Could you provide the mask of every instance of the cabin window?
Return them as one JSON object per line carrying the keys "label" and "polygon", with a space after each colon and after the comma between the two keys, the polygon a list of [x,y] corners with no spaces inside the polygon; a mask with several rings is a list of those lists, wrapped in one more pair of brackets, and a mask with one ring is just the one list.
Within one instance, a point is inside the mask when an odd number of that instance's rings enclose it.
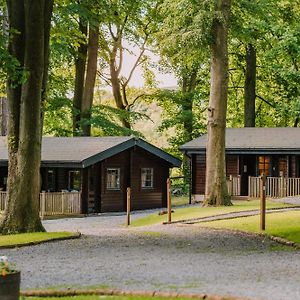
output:
{"label": "cabin window", "polygon": [[280,157],[278,161],[278,168],[279,174],[278,174],[280,177],[285,176],[287,176],[288,170],[287,168],[288,162],[286,157]]}
{"label": "cabin window", "polygon": [[120,168],[108,168],[107,171],[107,189],[110,190],[119,190],[120,188]]}
{"label": "cabin window", "polygon": [[142,168],[141,171],[141,187],[144,188],[153,188],[153,168]]}
{"label": "cabin window", "polygon": [[71,170],[73,171],[69,171],[68,189],[71,190],[75,190],[79,191],[80,189],[80,171],[78,170]]}
{"label": "cabin window", "polygon": [[55,191],[55,174],[54,170],[48,170],[47,173],[47,190],[51,192]]}
{"label": "cabin window", "polygon": [[269,176],[270,174],[270,157],[268,156],[259,156],[259,175],[266,174],[264,175]]}

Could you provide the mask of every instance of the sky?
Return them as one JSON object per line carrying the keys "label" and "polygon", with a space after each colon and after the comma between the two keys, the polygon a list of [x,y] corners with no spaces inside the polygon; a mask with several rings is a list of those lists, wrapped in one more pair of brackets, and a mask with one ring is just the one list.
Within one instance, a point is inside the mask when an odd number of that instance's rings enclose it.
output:
{"label": "sky", "polygon": [[[177,86],[177,81],[174,75],[175,74],[166,74],[162,73],[155,69],[155,73],[156,79],[159,82],[158,87],[172,87]],[[136,58],[137,57],[131,54],[130,54],[126,51],[125,50],[124,55],[123,68],[121,72],[125,77],[128,77],[129,73],[133,66],[135,62]],[[129,86],[140,87],[144,85],[143,73],[141,67],[138,67],[133,75],[129,84]],[[159,61],[159,56],[155,55],[153,52],[147,51],[147,54],[155,64]],[[128,47],[130,51],[131,51],[136,55],[138,54],[139,49],[135,48],[131,45],[125,44],[125,47]]]}

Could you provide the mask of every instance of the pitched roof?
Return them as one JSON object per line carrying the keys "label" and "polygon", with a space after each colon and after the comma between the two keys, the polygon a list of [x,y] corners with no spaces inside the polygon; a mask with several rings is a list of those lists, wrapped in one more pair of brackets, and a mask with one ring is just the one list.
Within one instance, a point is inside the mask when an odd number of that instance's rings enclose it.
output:
{"label": "pitched roof", "polygon": [[[226,133],[225,144],[227,153],[247,152],[252,153],[264,153],[268,152],[277,153],[300,153],[300,128],[227,128]],[[180,147],[181,151],[194,152],[202,152],[206,150],[207,134],[204,135],[185,144]]]}
{"label": "pitched roof", "polygon": [[[42,152],[41,154],[42,166],[46,166],[58,167],[62,164],[67,167],[75,167],[84,168],[96,163],[130,148],[134,146],[138,146],[168,162],[173,166],[180,166],[181,161],[160,149],[142,140],[132,137],[127,136],[125,137],[43,137],[42,142]],[[7,137],[0,137],[0,163],[3,165],[7,164],[8,157],[7,148]]]}

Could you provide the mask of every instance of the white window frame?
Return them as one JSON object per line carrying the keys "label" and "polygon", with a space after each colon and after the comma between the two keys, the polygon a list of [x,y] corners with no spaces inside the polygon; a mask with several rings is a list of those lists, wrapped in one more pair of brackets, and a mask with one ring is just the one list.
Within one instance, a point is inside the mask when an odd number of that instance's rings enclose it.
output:
{"label": "white window frame", "polygon": [[[120,190],[121,186],[120,183],[121,179],[120,181],[121,172],[120,168],[107,168],[106,171],[106,186],[107,190]],[[116,171],[117,173],[117,178],[115,179],[116,185],[114,186],[112,186],[111,176],[110,178],[109,176],[109,171]]]}
{"label": "white window frame", "polygon": [[[154,169],[152,168],[141,168],[141,188],[144,189],[152,189],[154,186]],[[150,181],[147,177],[147,171],[150,171]],[[147,182],[150,182],[150,185],[147,184]]]}

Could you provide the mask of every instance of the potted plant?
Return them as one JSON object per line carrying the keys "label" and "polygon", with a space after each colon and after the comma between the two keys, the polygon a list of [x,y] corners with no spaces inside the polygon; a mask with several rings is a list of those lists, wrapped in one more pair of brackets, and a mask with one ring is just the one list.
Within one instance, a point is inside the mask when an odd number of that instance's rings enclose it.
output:
{"label": "potted plant", "polygon": [[9,262],[7,257],[5,256],[0,256],[0,299],[3,300],[17,300],[19,299],[20,289],[20,272],[16,270],[14,264],[13,264]]}

